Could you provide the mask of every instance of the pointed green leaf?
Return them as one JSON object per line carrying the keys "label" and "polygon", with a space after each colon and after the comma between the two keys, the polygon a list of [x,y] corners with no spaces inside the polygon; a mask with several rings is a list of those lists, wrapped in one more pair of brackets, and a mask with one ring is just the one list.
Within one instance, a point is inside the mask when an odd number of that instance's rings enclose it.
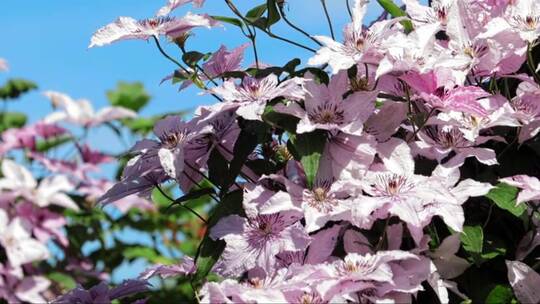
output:
{"label": "pointed green leaf", "polygon": [[491,190],[486,196],[496,204],[500,208],[508,211],[517,217],[521,216],[526,209],[526,205],[522,204],[516,205],[516,200],[518,192],[518,188],[503,183],[499,183],[496,187]]}

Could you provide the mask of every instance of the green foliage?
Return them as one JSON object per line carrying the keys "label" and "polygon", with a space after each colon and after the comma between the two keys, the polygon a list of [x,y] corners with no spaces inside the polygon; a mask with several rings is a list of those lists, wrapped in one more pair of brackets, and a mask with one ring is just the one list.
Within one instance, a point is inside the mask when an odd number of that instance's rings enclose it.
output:
{"label": "green foliage", "polygon": [[55,137],[44,140],[38,140],[36,143],[36,148],[35,146],[36,151],[41,152],[45,152],[69,142],[73,139],[70,135],[61,135],[56,137]]}
{"label": "green foliage", "polygon": [[327,140],[325,132],[317,131],[295,135],[291,135],[288,145],[289,149],[295,157],[295,159],[301,162],[306,175],[308,186],[311,188],[315,179],[319,166],[320,159]]}
{"label": "green foliage", "polygon": [[[377,0],[377,1],[391,16],[396,17],[403,17],[407,16],[405,12],[391,0]],[[413,31],[413,26],[411,21],[409,20],[405,20],[401,21],[401,23],[404,27],[406,32],[410,32]]]}
{"label": "green foliage", "polygon": [[141,110],[149,101],[151,97],[146,91],[142,83],[138,82],[129,83],[120,81],[117,85],[116,89],[107,91],[106,95],[111,105],[123,107],[137,112]]}
{"label": "green foliage", "polygon": [[514,297],[513,294],[511,287],[506,285],[496,285],[490,292],[487,297],[486,299],[486,303],[497,304],[517,303],[517,302]]}
{"label": "green foliage", "polygon": [[515,216],[520,217],[526,209],[526,205],[524,204],[517,205],[516,200],[518,192],[518,188],[503,183],[499,183],[496,187],[489,192],[486,196],[490,199],[500,208],[506,210]]}
{"label": "green foliage", "polygon": [[485,238],[483,228],[480,226],[465,226],[461,235],[461,239],[462,245],[464,249],[470,256],[473,262],[478,266],[484,262],[488,260],[492,259],[498,256],[504,256],[506,252],[506,249],[503,244],[499,241]]}
{"label": "green foliage", "polygon": [[22,127],[26,124],[27,118],[27,117],[24,113],[16,112],[1,112],[0,115],[0,132],[2,132],[8,129],[13,128],[18,128]]}
{"label": "green foliage", "polygon": [[195,261],[197,267],[197,271],[192,277],[192,284],[196,287],[201,286],[204,282],[213,266],[214,266],[225,247],[225,243],[220,240],[214,240],[210,238],[209,233],[212,228],[220,219],[233,214],[243,215],[242,202],[243,195],[241,190],[237,190],[224,196],[220,203],[214,208],[208,221],[208,225],[206,233],[199,247]]}
{"label": "green foliage", "polygon": [[22,79],[10,79],[7,83],[0,87],[0,99],[7,100],[19,98],[23,94],[35,89],[37,89],[37,85],[33,82],[28,80]]}
{"label": "green foliage", "polygon": [[234,25],[241,28],[243,27],[243,25],[242,21],[236,18],[229,17],[223,16],[219,16],[213,15],[212,18],[218,21]]}

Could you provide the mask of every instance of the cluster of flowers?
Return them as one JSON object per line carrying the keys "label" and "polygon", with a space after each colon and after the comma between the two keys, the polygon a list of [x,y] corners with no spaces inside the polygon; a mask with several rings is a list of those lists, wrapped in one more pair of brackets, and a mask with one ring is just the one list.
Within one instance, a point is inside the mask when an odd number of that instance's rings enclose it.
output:
{"label": "cluster of flowers", "polygon": [[[406,16],[387,19],[385,15],[367,27],[363,24],[368,2],[355,0],[352,9],[352,22],[345,26],[342,43],[323,36],[311,37],[322,45],[308,63],[323,69],[309,68],[300,73],[294,71],[261,73],[228,73],[239,69],[245,45],[231,51],[222,47],[201,66],[186,68],[197,79],[210,80],[215,85],[204,90],[221,101],[215,105],[200,107],[189,122],[170,115],[153,127],[157,140],[147,139],[139,142],[130,150],[134,155],[125,168],[122,179],[99,200],[108,204],[133,194],[146,195],[158,184],[174,180],[186,194],[203,180],[211,180],[219,191],[220,205],[231,192],[242,190],[241,212],[230,212],[209,227],[208,240],[225,245],[212,271],[225,278],[219,282],[208,282],[197,292],[202,302],[222,303],[287,302],[297,303],[358,302],[408,302],[429,284],[443,303],[449,302],[449,291],[466,300],[454,279],[471,267],[469,261],[457,255],[465,219],[463,205],[471,197],[482,197],[495,188],[493,184],[461,176],[460,169],[468,162],[490,166],[498,165],[497,155],[488,143],[505,143],[505,139],[494,131],[501,127],[515,128],[519,145],[535,137],[540,130],[539,84],[530,55],[540,33],[540,3],[534,0],[502,1],[434,1],[429,8],[414,0],[404,0]],[[125,39],[149,39],[164,35],[182,45],[193,27],[211,27],[218,23],[209,16],[189,14],[181,19],[165,16],[188,1],[170,1],[155,18],[139,21],[123,17],[99,30],[92,38],[91,46],[99,46]],[[540,297],[534,287],[540,286],[540,275],[522,261],[540,242],[538,228],[527,233],[516,253],[516,261],[507,261],[508,279],[518,300],[525,303],[537,303]],[[539,224],[534,207],[540,197],[540,180],[519,174],[499,180],[521,190],[516,203],[526,205],[534,227]],[[156,265],[140,277],[200,274],[198,256],[195,261],[187,257],[178,265]],[[216,154],[229,172],[239,169],[234,181],[217,182],[214,174]],[[448,226],[446,237],[433,249],[431,231],[435,216]],[[498,87],[505,79],[520,81],[513,98]],[[253,135],[257,143],[242,161],[240,155]],[[524,64],[528,64],[531,76],[518,73]],[[429,160],[430,166],[420,168],[420,160]],[[226,0],[234,12],[238,12],[230,0]],[[263,171],[254,165],[264,163]]]}
{"label": "cluster of flowers", "polygon": [[[75,101],[63,94],[54,92],[44,93],[58,110],[36,123],[19,128],[10,128],[1,133],[0,149],[1,165],[0,192],[0,298],[10,303],[44,303],[55,298],[58,291],[54,291],[43,267],[39,262],[48,260],[54,263],[59,255],[65,257],[67,265],[65,271],[74,275],[80,282],[84,280],[76,273],[82,273],[85,277],[92,276],[99,280],[107,279],[108,275],[96,270],[94,263],[90,259],[77,257],[68,254],[69,241],[66,232],[66,227],[69,223],[63,211],[79,212],[82,203],[93,205],[96,201],[113,184],[109,180],[95,177],[101,164],[111,162],[114,158],[103,153],[92,149],[85,143],[83,138],[77,138],[75,126],[79,126],[87,132],[95,126],[118,119],[135,116],[134,112],[123,108],[115,107],[105,108],[95,114],[89,102],[85,100]],[[115,202],[116,207],[123,212],[133,207],[149,210],[155,207],[146,200],[133,196]],[[62,153],[65,157],[59,158],[49,151],[55,143],[73,142],[73,147],[63,145]],[[123,296],[124,287],[120,286],[116,292],[117,297]],[[59,125],[63,123],[70,123],[72,127],[68,129]],[[0,59],[0,68],[8,66]],[[127,285],[138,282],[127,281]]]}

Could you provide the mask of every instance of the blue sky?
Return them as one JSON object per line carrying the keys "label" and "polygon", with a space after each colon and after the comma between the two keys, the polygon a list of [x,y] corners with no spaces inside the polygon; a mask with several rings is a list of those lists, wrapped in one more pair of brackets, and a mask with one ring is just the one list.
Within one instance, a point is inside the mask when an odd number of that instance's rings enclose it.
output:
{"label": "blue sky", "polygon": [[[0,32],[3,41],[0,45],[0,57],[8,60],[11,72],[0,74],[0,84],[8,77],[23,77],[37,82],[40,89],[9,105],[9,109],[25,112],[33,122],[51,112],[50,102],[40,93],[46,90],[65,92],[75,98],[87,98],[98,108],[107,105],[105,91],[114,87],[118,81],[142,81],[153,99],[149,106],[141,114],[147,115],[195,108],[197,105],[214,103],[212,96],[198,96],[199,91],[193,88],[180,92],[169,83],[159,84],[161,79],[173,71],[174,65],[161,56],[153,44],[143,41],[127,41],[100,48],[87,49],[91,36],[95,30],[121,16],[130,16],[138,19],[150,17],[167,1],[163,0],[58,0],[53,1],[33,0],[28,1],[4,0],[0,2]],[[289,0],[288,8],[290,19],[313,35],[330,35],[319,0]],[[248,41],[231,25],[211,30],[199,29],[191,40],[189,49],[204,52],[215,51],[222,43],[232,48]],[[263,33],[258,33],[258,46],[261,62],[280,65],[295,57],[301,58],[304,63],[311,54],[296,47],[270,39]],[[327,0],[336,34],[340,36],[343,25],[349,21],[344,0]],[[120,147],[112,135],[100,128],[91,137],[93,144],[117,153]],[[207,0],[205,8],[193,12],[205,12],[210,14],[232,16],[221,0]],[[277,25],[274,32],[316,48],[313,42],[282,25]],[[140,264],[126,265],[115,274],[115,280],[134,276],[145,266]],[[238,7],[243,11],[264,1],[236,0]],[[367,17],[368,21],[379,15],[381,10],[373,0]],[[244,62],[245,66],[253,63],[252,51],[248,48]],[[178,53],[174,46],[162,41],[171,56]],[[174,13],[183,16],[191,6]]]}

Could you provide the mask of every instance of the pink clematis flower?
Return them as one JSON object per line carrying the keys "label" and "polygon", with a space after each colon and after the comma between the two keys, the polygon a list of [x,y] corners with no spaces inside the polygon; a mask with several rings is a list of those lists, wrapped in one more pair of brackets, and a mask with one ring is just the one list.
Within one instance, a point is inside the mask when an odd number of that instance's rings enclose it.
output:
{"label": "pink clematis flower", "polygon": [[540,13],[539,2],[536,0],[520,0],[518,1],[511,1],[510,5],[507,6],[506,10],[502,16],[501,19],[505,21],[507,27],[517,32],[522,40],[532,43],[536,41],[540,35]]}
{"label": "pink clematis flower", "polygon": [[298,221],[298,213],[293,211],[287,211],[270,214],[260,214],[258,210],[261,206],[277,200],[282,193],[274,193],[262,190],[260,196],[249,196],[244,199],[244,207],[246,211],[247,219],[236,215],[231,215],[220,220],[210,231],[210,237],[214,239],[223,239],[226,243],[226,247],[215,268],[220,274],[237,276],[255,267],[261,267],[270,273],[276,268],[276,255],[281,252],[302,250],[306,248],[311,240]]}
{"label": "pink clematis flower", "polygon": [[383,52],[381,49],[381,44],[384,40],[398,32],[394,25],[399,21],[395,19],[376,22],[367,29],[363,26],[363,20],[367,10],[367,0],[355,0],[353,9],[352,22],[345,27],[343,35],[344,39],[344,43],[336,42],[331,38],[324,36],[313,36],[324,45],[308,62],[309,65],[318,65],[327,64],[331,67],[334,74],[341,70],[350,68],[358,63],[369,63],[376,64],[383,58]]}
{"label": "pink clematis flower", "polygon": [[[214,53],[212,55],[202,66],[204,73],[199,73],[198,77],[202,80],[207,80],[220,76],[227,72],[234,71],[239,69],[244,56],[244,50],[250,45],[246,43],[236,48],[229,50],[223,45]],[[180,91],[188,87],[192,84],[192,80],[185,80],[180,87]],[[176,75],[172,74],[164,78],[162,82],[172,79]],[[175,73],[185,74],[185,71],[177,70]]]}
{"label": "pink clematis flower", "polygon": [[130,152],[137,154],[128,163],[125,167],[121,181],[117,183],[102,196],[99,201],[104,204],[110,203],[129,195],[139,193],[146,194],[157,185],[172,178],[179,180],[184,172],[185,158],[184,150],[188,142],[205,131],[196,125],[196,121],[185,122],[178,116],[169,116],[155,123],[154,129],[154,133],[159,139],[159,141],[147,139],[137,142]]}
{"label": "pink clematis flower", "polygon": [[413,95],[413,99],[418,99],[435,109],[457,111],[467,113],[481,117],[487,116],[487,112],[481,105],[478,100],[492,95],[476,86],[468,86],[453,88],[447,88],[453,82],[452,77],[448,75],[449,71],[445,69],[441,69],[437,71],[433,71],[423,74],[411,72],[399,77],[415,90],[416,95]]}
{"label": "pink clematis flower", "polygon": [[360,91],[354,92],[344,99],[343,96],[350,88],[349,79],[346,71],[342,71],[332,77],[328,86],[321,84],[317,84],[312,77],[308,76],[309,81],[306,82],[305,87],[308,93],[305,98],[304,102],[305,110],[297,103],[293,101],[289,102],[287,106],[279,104],[274,107],[276,111],[288,114],[300,118],[297,128],[297,133],[305,133],[320,129],[332,131],[341,131],[348,134],[355,135],[362,135],[363,124],[373,112],[375,108],[375,101],[378,91]]}
{"label": "pink clematis flower", "polygon": [[108,122],[120,119],[129,118],[133,118],[137,115],[134,111],[121,107],[105,107],[96,113],[89,101],[84,99],[78,100],[74,100],[70,97],[58,92],[48,91],[43,94],[50,99],[53,106],[61,108],[62,110],[48,115],[44,120],[47,123],[54,123],[64,121],[85,127],[93,127]]}
{"label": "pink clematis flower", "polygon": [[[492,139],[498,139],[498,138],[479,136],[475,142],[470,141],[464,137],[463,133],[456,127],[452,126],[436,126],[426,126],[422,131],[417,134],[420,140],[413,143],[412,146],[414,153],[435,160],[440,163],[444,162],[444,166],[449,167],[459,167],[464,164],[465,158],[474,157],[480,162],[489,166],[498,164],[495,153],[492,149],[475,147]],[[448,160],[444,161],[451,152],[455,152],[454,156]]]}
{"label": "pink clematis flower", "polygon": [[40,181],[39,185],[30,172],[24,167],[19,165],[13,161],[5,158],[2,163],[2,173],[4,177],[0,179],[0,190],[7,190],[23,197],[29,201],[40,207],[45,207],[51,205],[56,205],[75,210],[79,210],[77,204],[64,192],[72,191],[75,187],[66,176],[61,175],[49,176]]}
{"label": "pink clematis flower", "polygon": [[36,303],[45,303],[47,302],[43,295],[49,288],[51,283],[47,278],[41,276],[33,275],[23,276],[22,269],[18,267],[13,267],[0,264],[0,299],[4,299],[9,303],[17,303],[21,302]]}
{"label": "pink clematis flower", "polygon": [[540,293],[537,286],[540,286],[540,274],[530,267],[524,263],[517,261],[506,261],[508,272],[508,279],[516,297],[521,303],[536,303],[540,302]]}
{"label": "pink clematis flower", "polygon": [[174,277],[186,276],[195,272],[196,270],[196,266],[193,259],[189,257],[183,257],[179,264],[167,265],[159,264],[148,268],[142,273],[139,275],[139,279],[143,280],[147,280],[154,276],[158,276],[164,279]]}
{"label": "pink clematis flower", "polygon": [[[432,176],[414,175],[414,163],[410,149],[406,143],[396,139],[392,139],[386,143],[378,145],[378,154],[384,165],[385,170],[367,172],[362,185],[365,192],[371,196],[370,202],[377,208],[378,218],[386,218],[385,212],[397,216],[406,223],[409,231],[416,242],[420,243],[423,236],[423,227],[430,223],[433,216],[440,216],[447,225],[456,231],[461,231],[464,220],[463,210],[461,206],[470,196],[482,196],[489,191],[490,185],[475,182],[471,180],[466,180],[454,187],[459,178],[457,169],[446,169],[439,167],[435,170]],[[359,209],[358,214],[362,216],[355,221],[362,222],[362,217],[366,217],[365,204],[358,204],[354,209]]]}
{"label": "pink clematis flower", "polygon": [[31,228],[32,232],[41,243],[46,244],[50,238],[54,238],[62,245],[68,247],[68,240],[63,230],[64,227],[67,223],[66,219],[61,215],[44,208],[40,208],[29,202],[24,202],[17,205],[17,215],[25,221]]}
{"label": "pink clematis flower", "polygon": [[173,10],[186,4],[192,2],[194,6],[199,8],[203,6],[205,0],[168,0],[167,4],[159,9],[157,13],[156,12],[156,16],[165,16],[170,14]]}
{"label": "pink clematis flower", "polygon": [[511,104],[515,111],[515,116],[523,126],[522,127],[519,134],[519,142],[521,143],[536,136],[540,130],[540,107],[538,106],[537,101],[540,96],[540,87],[531,79],[527,78],[519,84],[516,90],[516,95],[513,99]]}
{"label": "pink clematis flower", "polygon": [[146,40],[152,37],[157,37],[164,35],[172,39],[176,38],[196,27],[205,27],[209,28],[216,25],[216,21],[207,15],[201,15],[188,13],[184,18],[164,17],[159,17],[141,20],[136,20],[130,17],[119,17],[116,21],[105,26],[97,30],[92,37],[89,48],[97,46],[99,47],[123,40],[128,40],[137,39]]}
{"label": "pink clematis flower", "polygon": [[14,218],[10,221],[6,212],[2,209],[0,209],[0,244],[5,251],[9,261],[14,268],[30,262],[43,260],[49,257],[49,253],[46,247],[40,242],[32,238],[26,223],[19,217]]}
{"label": "pink clematis flower", "polygon": [[212,88],[208,91],[223,98],[224,102],[219,103],[211,107],[211,111],[217,113],[232,109],[236,109],[236,114],[239,116],[249,120],[260,120],[265,108],[267,102],[275,98],[280,97],[289,98],[295,100],[303,99],[305,91],[302,86],[306,80],[296,77],[279,83],[276,75],[272,74],[264,78],[258,79],[248,76],[244,77],[240,85],[235,84],[233,80],[227,80],[220,86]]}

